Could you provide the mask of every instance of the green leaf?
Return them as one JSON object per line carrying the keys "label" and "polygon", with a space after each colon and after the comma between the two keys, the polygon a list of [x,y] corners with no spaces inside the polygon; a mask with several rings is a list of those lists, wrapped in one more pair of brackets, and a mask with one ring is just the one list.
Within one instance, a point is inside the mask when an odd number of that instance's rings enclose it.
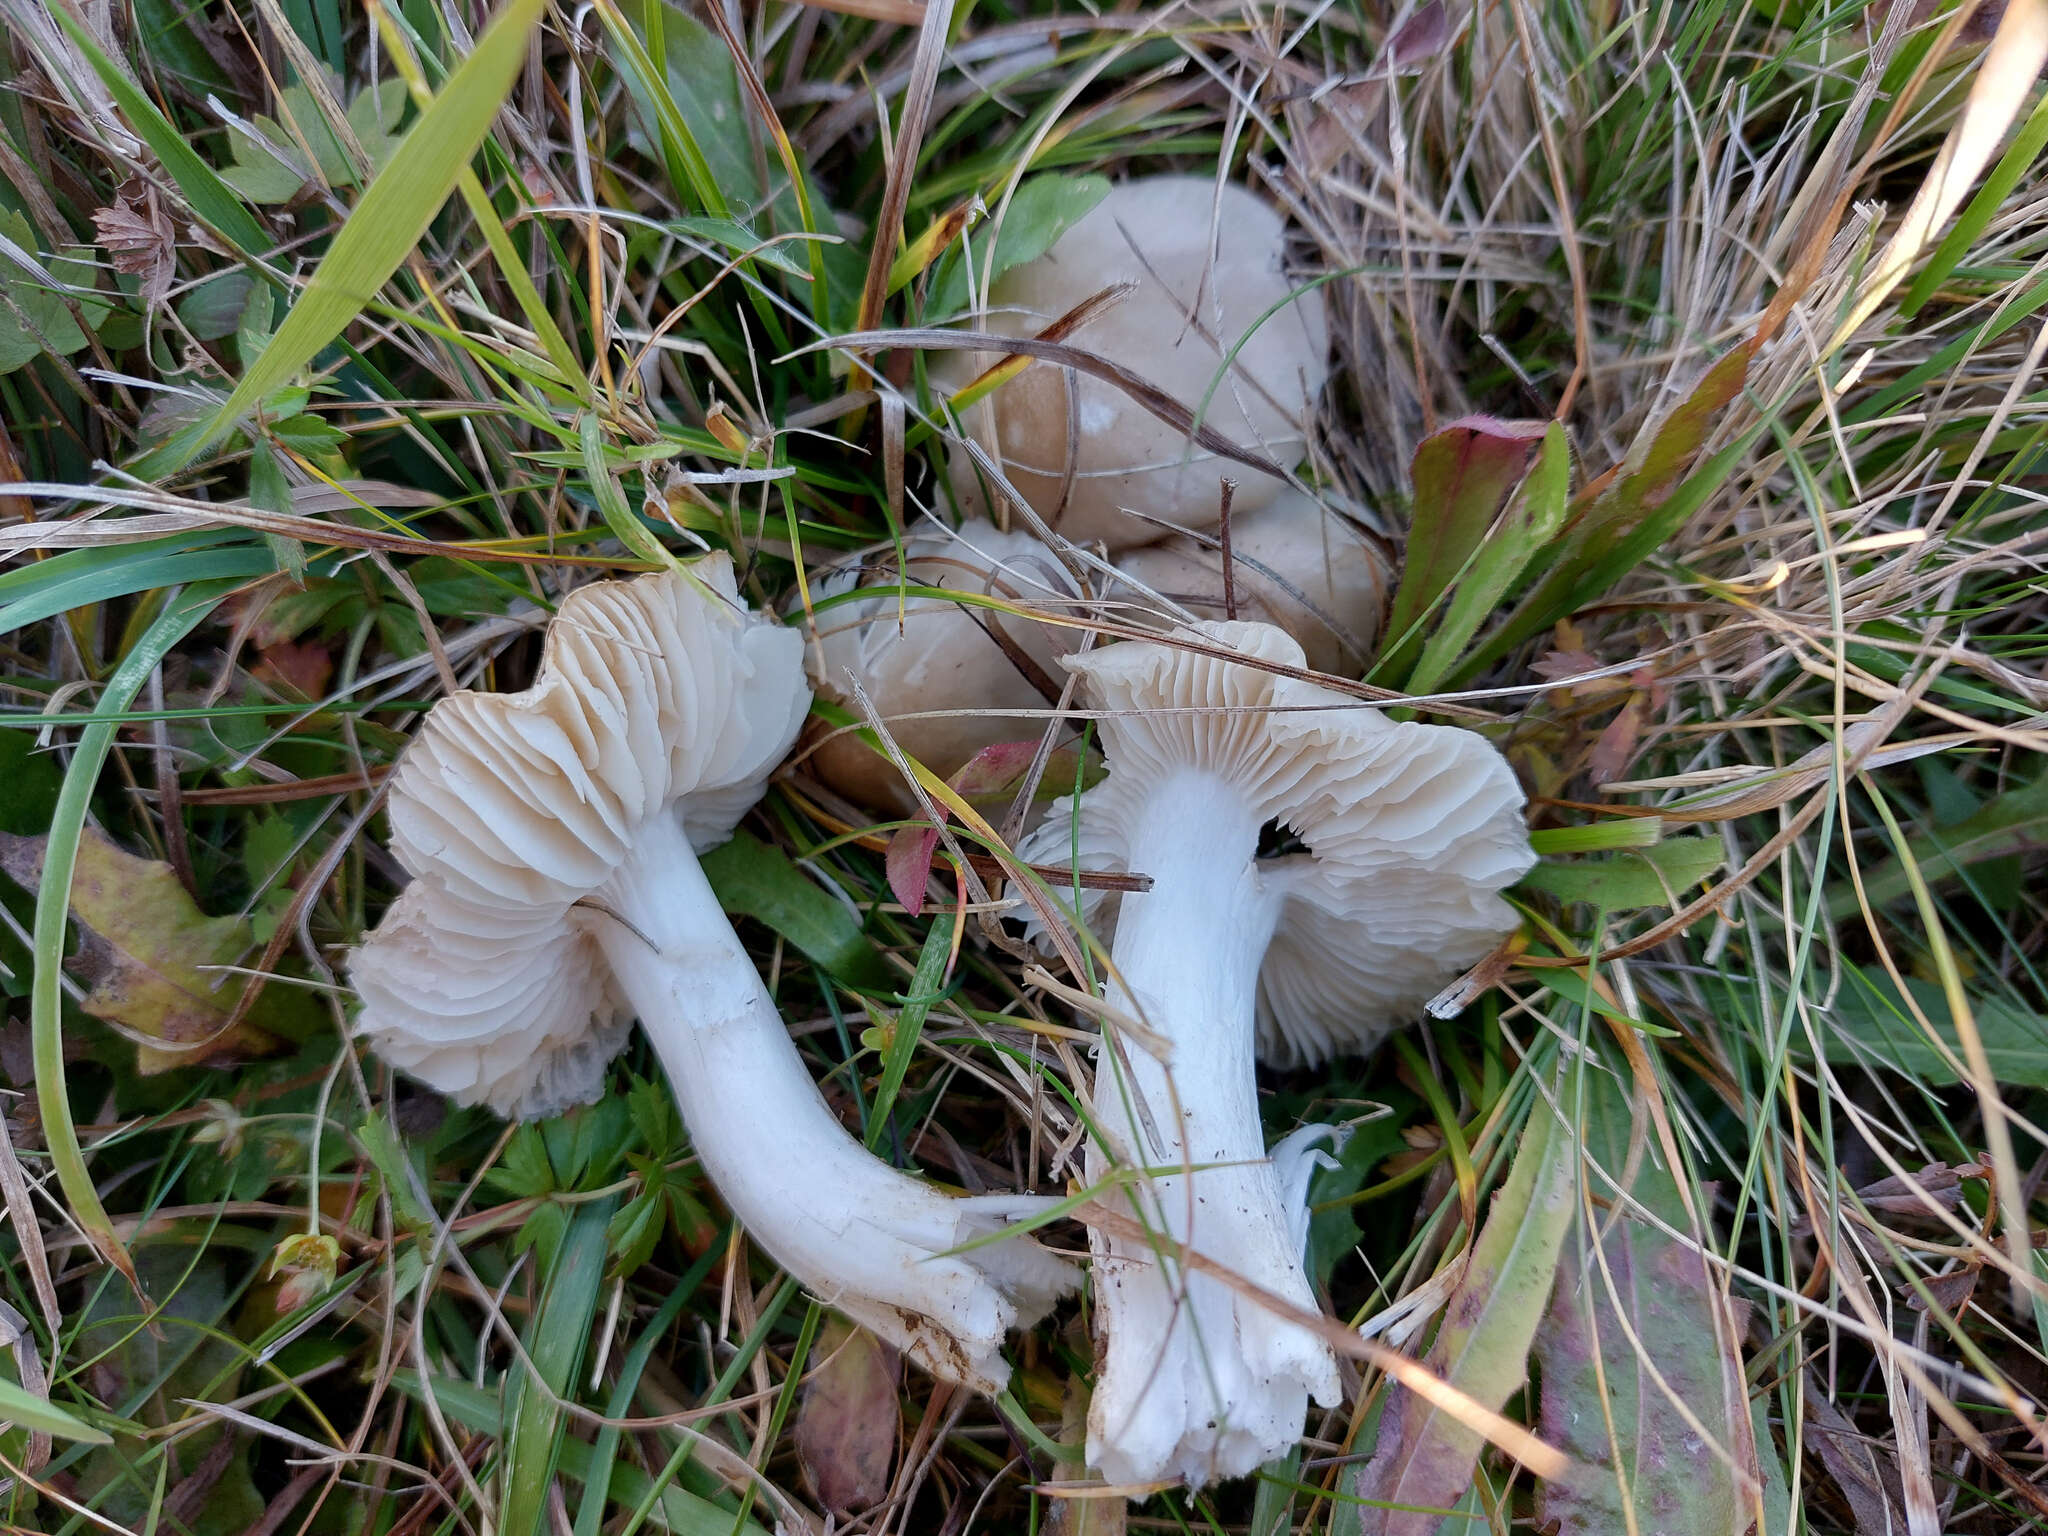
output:
{"label": "green leaf", "polygon": [[1319,1288],[1327,1287],[1337,1265],[1351,1255],[1364,1234],[1357,1218],[1359,1207],[1348,1199],[1363,1189],[1375,1168],[1408,1145],[1401,1132],[1408,1117],[1389,1112],[1352,1127],[1335,1154],[1335,1166],[1319,1168],[1311,1180],[1308,1203],[1310,1209],[1308,1267]]}
{"label": "green leaf", "polygon": [[[46,1149],[74,1222],[104,1260],[137,1285],[136,1269],[108,1216],[78,1142],[68,1094],[64,1050],[61,977],[73,881],[84,825],[99,775],[111,753],[117,728],[111,721],[95,721],[80,734],[44,842],[42,876],[37,888],[30,1014],[34,1081]],[[177,644],[204,620],[228,593],[224,584],[195,584],[172,599],[120,663],[101,691],[98,708],[111,715],[127,709],[149,676]]]}
{"label": "green leaf", "polygon": [[1387,623],[1388,648],[1375,675],[1403,676],[1420,649],[1427,619],[1464,578],[1515,487],[1550,431],[1543,423],[1503,421],[1487,417],[1469,417],[1442,428],[1419,444],[1412,461],[1413,506],[1403,574]]}
{"label": "green leaf", "polygon": [[539,1305],[531,1316],[522,1341],[545,1392],[536,1389],[523,1363],[515,1364],[508,1375],[503,1477],[505,1490],[498,1528],[503,1536],[536,1536],[547,1528],[547,1494],[555,1479],[565,1426],[555,1399],[571,1394],[605,1281],[607,1234],[615,1202],[608,1198],[580,1204],[569,1218],[567,1233],[549,1262]]}
{"label": "green leaf", "polygon": [[[649,1512],[648,1525],[683,1536],[767,1536],[760,1525],[750,1520],[737,1523],[733,1512],[673,1483],[661,1489]],[[461,1380],[436,1375],[425,1388],[416,1373],[408,1369],[394,1373],[393,1384],[400,1392],[417,1401],[429,1390],[450,1421],[476,1433],[495,1435],[501,1428],[500,1407],[490,1392]],[[560,1443],[558,1465],[562,1476],[582,1484],[601,1469],[608,1469],[610,1498],[635,1505],[655,1492],[651,1476],[627,1460],[600,1459],[589,1443],[571,1437]],[[600,1429],[600,1436],[617,1436],[617,1429]],[[625,1416],[621,1407],[613,1416]]]}
{"label": "green leaf", "polygon": [[[1041,257],[1069,229],[1087,215],[1109,193],[1109,182],[1104,176],[1042,174],[1025,179],[1013,194],[997,234],[991,281],[1015,267]],[[944,317],[965,308],[969,295],[965,247],[956,247],[943,261],[926,302],[925,313],[930,318]],[[976,250],[973,258],[977,282],[985,253]]]}
{"label": "green leaf", "polygon": [[203,280],[177,301],[174,307],[180,319],[196,338],[203,341],[218,340],[235,333],[254,284],[248,272],[232,269]]}
{"label": "green leaf", "polygon": [[2048,148],[2048,97],[2043,97],[2013,139],[1999,161],[1953,224],[1927,263],[1897,303],[1899,315],[1909,319],[1915,316],[1937,289],[1951,275],[2026,174],[2033,169],[2044,148]]}
{"label": "green leaf", "polygon": [[[1673,1241],[1658,1228],[1606,1202],[1612,1191],[1594,1174],[1595,1221],[1589,1224],[1583,1206],[1564,1249],[1552,1301],[1533,1345],[1541,1380],[1540,1434],[1572,1459],[1567,1473],[1538,1487],[1537,1524],[1553,1523],[1560,1536],[1602,1536],[1631,1529],[1681,1536],[1722,1536],[1751,1527],[1754,1510],[1730,1463],[1700,1445],[1697,1423],[1753,1478],[1756,1474],[1755,1442],[1738,1345],[1743,1330],[1738,1308],[1716,1287],[1698,1247]],[[1582,1139],[1590,1154],[1615,1178],[1625,1177],[1634,1130],[1629,1103],[1610,1073],[1588,1065],[1578,1074],[1584,1087]],[[1680,1190],[1652,1138],[1635,1165],[1632,1197],[1682,1231],[1688,1220]]]}
{"label": "green leaf", "polygon": [[[731,54],[714,32],[662,0],[631,1],[624,10],[607,3],[597,10],[616,48],[614,61],[642,122],[669,168],[673,190],[695,194],[700,212],[725,219],[733,205],[753,206],[765,192],[755,160],[750,121]],[[636,32],[626,12],[636,13],[641,25]]]}
{"label": "green leaf", "polygon": [[1566,519],[1571,457],[1563,425],[1552,422],[1545,432],[1533,468],[1493,534],[1483,539],[1472,556],[1468,574],[1454,585],[1448,608],[1404,687],[1412,694],[1429,693],[1450,673],[1481,626],[1512,589],[1525,570],[1538,561]]}
{"label": "green leaf", "polygon": [[26,258],[37,261],[54,286],[0,247],[0,375],[14,371],[41,355],[67,356],[84,348],[88,341],[63,294],[69,293],[90,325],[98,325],[112,309],[106,299],[93,296],[96,270],[92,262],[66,254],[39,261],[36,232],[24,215],[0,211],[0,235]]}
{"label": "green leaf", "polygon": [[778,849],[741,830],[728,842],[701,858],[704,871],[725,910],[762,921],[828,972],[855,987],[871,991],[889,991],[892,979],[858,921],[840,901],[824,892]]}
{"label": "green leaf", "polygon": [[1589,904],[1611,913],[1674,906],[1725,863],[1725,849],[1718,837],[1691,836],[1666,840],[1653,847],[1603,858],[1567,863],[1546,862],[1538,865],[1521,882],[1523,887],[1547,892],[1562,900]]}
{"label": "green leaf", "polygon": [[0,1378],[0,1421],[65,1439],[93,1444],[110,1444],[112,1438],[104,1432],[82,1422],[63,1409],[31,1393],[11,1380]]}
{"label": "green leaf", "polygon": [[931,1007],[941,994],[947,961],[950,957],[953,926],[951,913],[938,915],[928,931],[911,984],[889,1036],[889,1044],[868,1123],[868,1144],[872,1148],[880,1144]]}
{"label": "green leaf", "polygon": [[[1528,1353],[1555,1281],[1562,1244],[1574,1218],[1574,1148],[1544,1099],[1538,1095],[1508,1175],[1471,1250],[1466,1269],[1450,1299],[1426,1363],[1440,1378],[1496,1412],[1526,1382]],[[1383,1505],[1385,1536],[1433,1536],[1442,1510],[1455,1505],[1470,1483],[1484,1441],[1479,1432],[1397,1384],[1390,1388],[1376,1452],[1357,1475],[1353,1495]]]}
{"label": "green leaf", "polygon": [[1543,969],[1539,975],[1544,988],[1572,1004],[1583,1013],[1596,1014],[1650,1035],[1668,1038],[1676,1034],[1672,1030],[1632,1016],[1606,998],[1582,970],[1560,967]]}
{"label": "green leaf", "polygon": [[[1828,1060],[1839,1065],[1885,1065],[1934,1086],[1953,1086],[1958,1074],[1948,1061],[1963,1057],[1943,990],[1934,983],[1908,977],[1906,987],[1947,1047],[1948,1059],[1926,1035],[1894,983],[1882,970],[1862,967],[1842,962],[1843,983],[1820,1032],[1822,1048]],[[2048,1019],[2010,999],[1990,994],[1970,998],[1973,1019],[1996,1081],[2010,1087],[2048,1087]]]}
{"label": "green leaf", "polygon": [[811,277],[811,269],[794,254],[802,247],[790,242],[763,247],[763,237],[736,219],[708,216],[692,216],[671,219],[667,228],[703,243],[719,246],[740,255],[752,254],[761,263],[806,281]]}
{"label": "green leaf", "polygon": [[584,413],[577,423],[585,477],[607,526],[632,555],[659,568],[679,569],[677,560],[632,511],[607,456],[604,427],[596,413]]}
{"label": "green leaf", "polygon": [[[2048,773],[2001,791],[1972,813],[1949,825],[1922,829],[1908,841],[1907,852],[1922,878],[1931,885],[1956,877],[1972,864],[2033,850],[2048,843]],[[1874,909],[1910,894],[1911,886],[1904,858],[1894,857],[1863,871],[1864,893]],[[1830,894],[1830,916],[1839,922],[1861,912],[1854,887],[1845,880]]]}
{"label": "green leaf", "polygon": [[[228,135],[232,163],[221,173],[222,179],[254,203],[272,204],[290,201],[313,176],[315,166],[329,188],[355,187],[361,180],[355,159],[321,110],[313,91],[297,82],[280,91],[280,118],[257,116],[249,130],[230,123]],[[375,172],[389,162],[399,141],[394,132],[408,102],[404,81],[392,79],[360,91],[345,111],[346,122]],[[313,150],[314,166],[309,166],[299,142],[301,135]]]}
{"label": "green leaf", "polygon": [[[487,133],[527,56],[528,39],[543,9],[543,0],[509,0],[364,193],[262,355],[250,366],[202,435],[186,444],[185,463],[223,436],[260,401],[288,381],[357,318],[417,244]],[[181,465],[158,465],[159,474]]]}
{"label": "green leaf", "polygon": [[1746,439],[1714,456],[1690,478],[1685,473],[1721,421],[1724,409],[1742,392],[1755,342],[1744,342],[1721,357],[1706,372],[1685,400],[1641,435],[1610,486],[1577,514],[1561,535],[1562,544],[1542,580],[1519,603],[1511,616],[1457,669],[1462,676],[1479,669],[1604,592],[1673,534],[1733,467]]}

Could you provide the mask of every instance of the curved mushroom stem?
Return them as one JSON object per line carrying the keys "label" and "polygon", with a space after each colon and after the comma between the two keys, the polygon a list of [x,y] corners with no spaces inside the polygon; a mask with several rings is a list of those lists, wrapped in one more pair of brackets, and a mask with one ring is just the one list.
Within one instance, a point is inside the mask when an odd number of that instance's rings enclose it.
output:
{"label": "curved mushroom stem", "polygon": [[663,1062],[699,1160],[730,1209],[759,1245],[817,1296],[891,1342],[938,1376],[994,1393],[1010,1374],[1000,1352],[1006,1330],[1037,1321],[1074,1282],[1072,1268],[1028,1239],[990,1244],[956,1256],[947,1252],[1046,1206],[1039,1196],[951,1197],[881,1161],[850,1136],[828,1107],[788,1035],[778,1010],[718,902],[678,819],[665,815],[644,827],[634,852],[596,897],[617,919],[591,912],[589,920],[621,987]]}
{"label": "curved mushroom stem", "polygon": [[1093,1233],[1097,1302],[1106,1350],[1089,1415],[1089,1460],[1112,1483],[1139,1483],[1177,1475],[1193,1485],[1248,1473],[1299,1441],[1311,1392],[1326,1407],[1338,1401],[1339,1381],[1329,1346],[1214,1271],[1196,1270],[1177,1261],[1181,1247],[1199,1253],[1221,1271],[1312,1313],[1319,1308],[1302,1266],[1301,1181],[1278,1170],[1263,1142],[1253,1068],[1258,971],[1279,913],[1280,894],[1261,877],[1255,860],[1260,820],[1244,796],[1216,776],[1188,770],[1158,785],[1126,832],[1130,865],[1154,878],[1150,892],[1122,898],[1112,953],[1122,985],[1109,990],[1112,1005],[1140,1018],[1170,1041],[1170,1062],[1155,1061],[1133,1042],[1099,1053],[1095,1105],[1111,1148],[1090,1148],[1091,1183],[1118,1166],[1151,1170],[1131,1186],[1132,1213],[1153,1241]]}

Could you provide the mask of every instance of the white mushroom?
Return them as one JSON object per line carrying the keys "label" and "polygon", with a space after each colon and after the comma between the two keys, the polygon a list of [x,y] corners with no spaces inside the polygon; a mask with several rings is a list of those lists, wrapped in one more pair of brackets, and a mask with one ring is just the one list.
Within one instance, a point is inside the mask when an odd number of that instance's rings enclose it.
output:
{"label": "white mushroom", "polygon": [[761,621],[738,601],[730,559],[716,554],[682,571],[589,586],[568,597],[552,625],[537,682],[522,694],[455,693],[437,705],[396,771],[389,804],[395,854],[414,879],[350,962],[363,1007],[355,1027],[389,1062],[461,1101],[530,1117],[592,1099],[636,1014],[664,1065],[701,1164],[740,1222],[768,1253],[819,1296],[947,1379],[994,1391],[1009,1374],[999,1352],[1006,1329],[1037,1319],[1071,1281],[1068,1266],[1023,1238],[950,1254],[1043,1205],[1029,1196],[951,1198],[862,1149],[828,1108],[698,863],[697,851],[724,841],[790,745],[809,704],[798,631]]}
{"label": "white mushroom", "polygon": [[[1045,722],[1029,717],[1052,706],[1034,679],[994,635],[998,630],[1042,677],[1058,675],[1057,658],[1070,647],[1061,630],[982,606],[903,590],[905,586],[939,588],[1016,604],[1070,602],[1074,591],[1058,563],[1037,539],[971,519],[955,533],[935,528],[906,537],[900,572],[894,545],[878,546],[859,557],[859,563],[816,584],[820,602],[860,588],[861,598],[822,607],[816,616],[819,641],[806,655],[815,687],[861,717],[851,686],[857,681],[902,751],[944,779],[984,749],[999,742],[1037,739]],[[907,817],[920,808],[893,761],[852,732],[842,731],[826,737],[808,761],[818,778],[859,805]]]}
{"label": "white mushroom", "polygon": [[[1255,1091],[1253,1047],[1280,1064],[1317,1063],[1340,1049],[1362,1050],[1417,1013],[1433,991],[1512,932],[1516,918],[1498,893],[1533,863],[1514,775],[1490,744],[1467,730],[1392,721],[1342,693],[1259,669],[1258,662],[1301,667],[1301,647],[1268,624],[1209,622],[1184,630],[1175,641],[1119,643],[1069,660],[1099,721],[1108,775],[1020,843],[1019,855],[1043,863],[1140,872],[1152,878],[1148,893],[1083,899],[1097,933],[1113,922],[1111,1008],[1163,1035],[1168,1059],[1154,1059],[1133,1038],[1097,1053],[1096,1117],[1105,1143],[1090,1147],[1089,1180],[1142,1168],[1127,1211],[1165,1245],[1097,1229],[1092,1238],[1101,1363],[1089,1419],[1089,1460],[1113,1483],[1244,1475],[1298,1441],[1309,1395],[1328,1407],[1339,1391],[1332,1353],[1319,1335],[1174,1257],[1181,1246],[1303,1310],[1317,1307],[1303,1268],[1305,1152],[1298,1136],[1267,1155]],[[1261,857],[1261,843],[1286,841],[1294,850]]]}
{"label": "white mushroom", "polygon": [[[1069,344],[1109,358],[1160,388],[1229,441],[1287,467],[1302,456],[1308,418],[1328,372],[1329,328],[1320,288],[1301,292],[1284,268],[1285,225],[1279,213],[1246,189],[1200,177],[1161,176],[1121,183],[1038,259],[1004,274],[992,284],[985,329],[1008,336],[1033,335],[1109,285],[1129,281],[1136,290],[1068,338]],[[1219,482],[1236,480],[1235,508],[1250,512],[1274,498],[1284,481],[1208,452],[1104,379],[1073,375],[1075,438],[1069,442],[1069,374],[1055,363],[1037,362],[967,413],[966,428],[1000,463],[1005,477],[1060,534],[1080,542],[1102,539],[1114,550],[1155,541],[1171,529],[1126,514],[1127,508],[1180,528],[1211,529],[1220,518]],[[951,358],[934,370],[942,385],[955,391],[996,359],[987,353]],[[954,481],[971,503],[981,500],[972,463],[956,453]]]}
{"label": "white mushroom", "polygon": [[[1235,617],[1276,624],[1302,645],[1310,669],[1355,677],[1364,670],[1389,597],[1391,572],[1384,557],[1346,517],[1290,486],[1265,507],[1230,518]],[[1227,618],[1222,547],[1214,532],[1182,535],[1119,555],[1116,569],[1204,619]]]}

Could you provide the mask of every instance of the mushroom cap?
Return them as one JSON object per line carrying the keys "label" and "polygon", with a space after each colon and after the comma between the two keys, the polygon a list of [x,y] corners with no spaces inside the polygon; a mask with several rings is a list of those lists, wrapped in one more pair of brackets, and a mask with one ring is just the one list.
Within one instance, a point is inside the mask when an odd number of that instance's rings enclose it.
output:
{"label": "mushroom cap", "polygon": [[[816,690],[860,715],[848,678],[857,678],[902,751],[945,779],[991,744],[1037,737],[1044,723],[1010,714],[895,718],[940,710],[1047,710],[1049,702],[989,631],[995,626],[1044,672],[1056,679],[1065,644],[1061,630],[937,597],[901,594],[893,544],[864,551],[863,562],[816,585],[820,597],[850,592],[865,579],[871,594],[818,613],[818,644],[807,649],[807,660]],[[970,519],[956,535],[939,529],[904,540],[907,583],[1024,601],[1073,599],[1072,586],[1043,544],[1029,536]],[[893,764],[850,731],[827,736],[808,761],[819,779],[855,803],[886,813],[916,815],[920,805]]]}
{"label": "mushroom cap", "polygon": [[[1218,774],[1245,794],[1264,823],[1277,823],[1307,849],[1258,861],[1281,898],[1280,914],[1260,974],[1257,1009],[1259,1054],[1275,1066],[1314,1065],[1346,1050],[1362,1051],[1414,1016],[1435,992],[1515,930],[1518,918],[1499,894],[1535,862],[1521,813],[1525,797],[1505,759],[1479,734],[1457,728],[1393,721],[1350,696],[1227,658],[1301,668],[1302,647],[1274,625],[1242,621],[1198,623],[1169,641],[1119,643],[1065,661],[1084,677],[1109,766],[1104,779],[1055,811],[1017,850],[1027,860],[1065,865],[1077,850],[1083,870],[1129,869],[1126,829],[1173,776],[1192,770]],[[1116,896],[1084,890],[1081,914],[1101,936],[1114,924]],[[1189,641],[1227,655],[1188,650]]]}
{"label": "mushroom cap", "polygon": [[[1389,562],[1347,518],[1293,487],[1285,487],[1271,504],[1231,519],[1234,594],[1239,617],[1276,624],[1301,644],[1311,670],[1357,676],[1370,658],[1370,647],[1384,621],[1391,584]],[[1115,561],[1119,570],[1205,619],[1225,619],[1222,550],[1208,537],[1179,536],[1125,553]]]}
{"label": "mushroom cap", "polygon": [[[1310,289],[1268,317],[1296,288],[1284,270],[1285,224],[1280,214],[1247,189],[1202,177],[1162,176],[1121,183],[1038,259],[1010,270],[992,285],[985,329],[1004,335],[1031,335],[1112,283],[1135,282],[1136,290],[1069,338],[1072,344],[1120,363],[1190,408],[1223,437],[1286,466],[1301,456],[1308,418],[1328,372],[1329,326],[1321,289]],[[1066,371],[1041,361],[966,414],[967,430],[1000,461],[1010,484],[1065,537],[1125,548],[1158,540],[1162,529],[1120,510],[1127,507],[1184,528],[1212,529],[1220,519],[1219,480],[1236,480],[1234,507],[1246,512],[1270,502],[1286,482],[1245,466],[1213,457],[1105,380],[1075,376],[1076,473],[1063,510],[1059,502],[1069,454]],[[934,372],[950,388],[959,388],[996,359],[985,353],[950,356]],[[962,453],[954,458],[955,485],[970,504],[981,498],[974,467]],[[1233,348],[1238,348],[1228,374],[1216,378]]]}
{"label": "mushroom cap", "polygon": [[601,888],[634,849],[638,830],[656,816],[676,815],[698,851],[725,841],[790,746],[809,706],[800,632],[767,622],[740,603],[730,557],[714,553],[681,570],[586,586],[568,597],[549,626],[537,680],[523,693],[456,692],[437,704],[395,770],[389,803],[393,853],[414,879],[351,958],[349,972],[365,1004],[354,1026],[388,1061],[463,1102],[532,1117],[594,1098],[631,1021],[578,901]]}

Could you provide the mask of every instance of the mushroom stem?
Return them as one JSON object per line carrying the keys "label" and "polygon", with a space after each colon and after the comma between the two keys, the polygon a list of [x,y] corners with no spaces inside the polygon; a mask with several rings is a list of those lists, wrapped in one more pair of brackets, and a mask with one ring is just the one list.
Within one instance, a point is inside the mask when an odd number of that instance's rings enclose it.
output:
{"label": "mushroom stem", "polygon": [[1009,1376],[1000,1352],[1006,1329],[1036,1321],[1073,1282],[1067,1265],[1029,1241],[993,1243],[959,1255],[949,1251],[1046,1207],[1040,1197],[1012,1195],[953,1198],[889,1166],[847,1134],[808,1073],[762,980],[724,914],[678,818],[663,814],[644,826],[632,853],[596,894],[589,921],[619,984],[662,1060],[700,1163],[738,1220],[767,1253],[818,1296],[937,1373],[994,1392]]}
{"label": "mushroom stem", "polygon": [[1091,1148],[1091,1183],[1119,1165],[1153,1170],[1132,1187],[1132,1208],[1155,1242],[1093,1234],[1097,1298],[1107,1350],[1089,1416],[1089,1459],[1110,1482],[1149,1482],[1171,1470],[1193,1485],[1247,1473],[1298,1440],[1311,1392],[1325,1407],[1338,1401],[1335,1357],[1320,1339],[1214,1274],[1190,1271],[1174,1258],[1183,1245],[1253,1285],[1312,1312],[1318,1307],[1302,1266],[1301,1181],[1267,1155],[1258,1108],[1253,1054],[1257,980],[1283,895],[1258,869],[1259,813],[1243,793],[1214,774],[1187,769],[1160,784],[1127,830],[1131,866],[1153,877],[1150,892],[1124,896],[1111,953],[1120,979],[1109,999],[1168,1038],[1171,1060],[1161,1063],[1132,1044],[1099,1062],[1096,1107],[1110,1148]]}

